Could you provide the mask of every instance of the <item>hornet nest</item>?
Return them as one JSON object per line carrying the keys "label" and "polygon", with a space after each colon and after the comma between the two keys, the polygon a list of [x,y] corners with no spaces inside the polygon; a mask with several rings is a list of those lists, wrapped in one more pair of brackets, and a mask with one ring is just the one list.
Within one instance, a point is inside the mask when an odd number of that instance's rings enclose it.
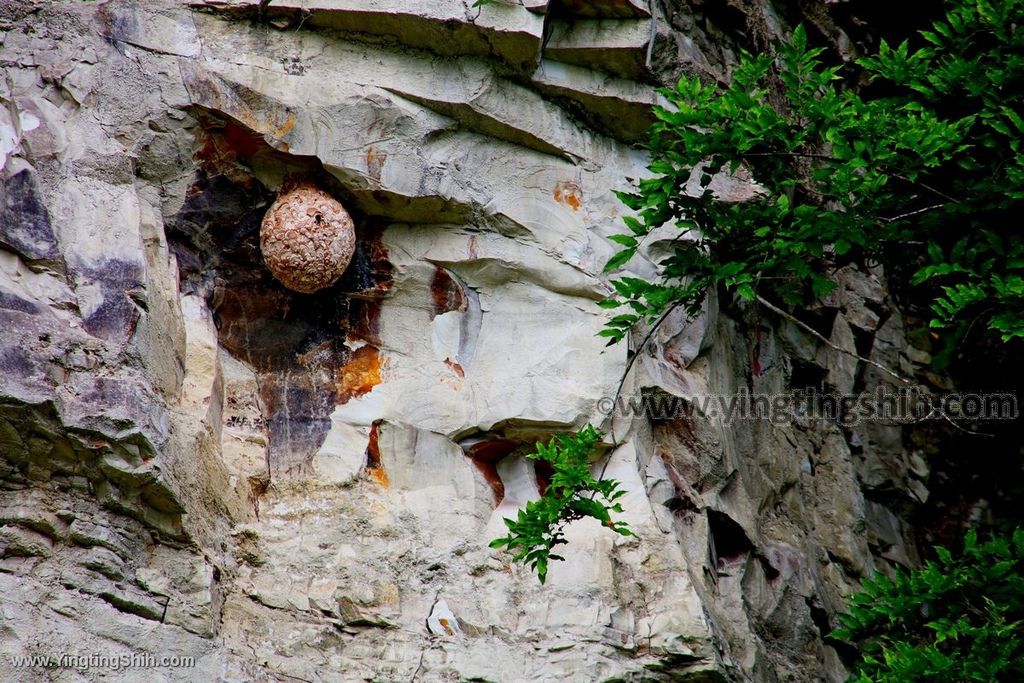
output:
{"label": "hornet nest", "polygon": [[264,262],[276,279],[289,289],[302,293],[311,293],[334,284],[347,268],[354,252],[355,236],[353,220],[338,201],[309,181],[287,181],[263,219],[260,232],[260,245]]}

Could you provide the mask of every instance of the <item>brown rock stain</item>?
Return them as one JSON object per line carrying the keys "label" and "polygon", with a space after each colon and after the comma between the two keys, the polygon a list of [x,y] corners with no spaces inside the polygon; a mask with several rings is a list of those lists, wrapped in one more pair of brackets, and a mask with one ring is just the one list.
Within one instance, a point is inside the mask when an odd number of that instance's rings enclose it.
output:
{"label": "brown rock stain", "polygon": [[194,155],[202,162],[204,167],[229,178],[237,184],[248,187],[253,184],[253,177],[237,163],[239,159],[248,159],[268,146],[262,136],[243,126],[231,121],[219,122],[207,117],[200,117],[200,121],[202,133],[200,138],[201,146]]}
{"label": "brown rock stain", "polygon": [[562,0],[562,9],[579,16],[592,17],[609,17],[622,18],[643,16],[629,0]]}
{"label": "brown rock stain", "polygon": [[382,168],[387,158],[387,154],[382,152],[377,152],[373,146],[367,148],[364,156],[367,168],[367,172],[370,178],[375,184],[380,185]]}
{"label": "brown rock stain", "polygon": [[518,443],[508,439],[493,439],[473,445],[469,449],[467,455],[473,460],[474,464],[482,474],[491,488],[495,498],[495,504],[499,504],[505,496],[504,485],[497,471],[497,463],[510,454],[518,447]]}
{"label": "brown rock stain", "polygon": [[358,237],[363,250],[362,257],[354,260],[352,271],[353,281],[349,289],[355,297],[366,299],[381,298],[390,289],[392,282],[393,267],[389,260],[388,250],[382,239],[384,230],[380,227],[373,226],[362,229]]}
{"label": "brown rock stain", "polygon": [[430,285],[431,294],[434,306],[434,316],[453,311],[466,311],[468,304],[466,296],[460,283],[455,280],[444,268],[436,268]]}
{"label": "brown rock stain", "polygon": [[375,386],[381,382],[381,359],[377,348],[369,345],[358,348],[351,356],[336,372],[337,404],[342,405],[354,397],[358,397],[370,392]]}
{"label": "brown rock stain", "polygon": [[348,330],[346,338],[350,341],[362,340],[375,345],[381,345],[380,326],[381,303],[377,300],[370,300],[352,299],[348,314]]}
{"label": "brown rock stain", "polygon": [[444,363],[460,378],[465,378],[465,373],[463,369],[460,364],[456,362],[451,360],[450,358],[445,358]]}
{"label": "brown rock stain", "polygon": [[[204,133],[203,145],[195,155],[200,159],[217,166],[237,158],[247,159],[264,150],[273,149],[284,152],[288,151],[287,143],[274,139],[284,137],[297,124],[297,115],[290,111],[284,113],[281,119],[264,122],[251,117],[242,117],[235,120],[227,119],[221,120],[213,117],[200,115],[199,119]],[[267,136],[274,141],[268,142]]]}
{"label": "brown rock stain", "polygon": [[570,181],[559,181],[555,186],[552,192],[553,198],[558,202],[566,205],[574,211],[578,211],[582,204],[582,193],[579,187],[574,183]]}
{"label": "brown rock stain", "polygon": [[554,468],[548,463],[542,460],[534,461],[534,476],[540,495],[545,495],[554,474]]}
{"label": "brown rock stain", "polygon": [[367,458],[366,471],[370,478],[386,489],[389,485],[389,479],[382,462],[379,447],[379,431],[378,427],[379,423],[376,420],[371,427],[366,453]]}

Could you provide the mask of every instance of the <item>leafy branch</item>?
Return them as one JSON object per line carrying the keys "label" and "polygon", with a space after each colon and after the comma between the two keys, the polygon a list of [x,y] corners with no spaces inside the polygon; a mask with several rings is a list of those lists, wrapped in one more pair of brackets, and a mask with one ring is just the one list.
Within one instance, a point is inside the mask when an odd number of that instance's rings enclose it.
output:
{"label": "leafy branch", "polygon": [[504,518],[509,535],[491,541],[490,548],[503,548],[515,553],[513,560],[527,564],[536,571],[541,584],[545,583],[549,561],[565,560],[562,556],[551,552],[559,545],[566,544],[565,529],[571,522],[588,517],[598,520],[602,525],[623,536],[635,536],[626,523],[614,521],[610,515],[624,511],[621,504],[616,501],[626,494],[618,481],[611,479],[596,479],[591,473],[591,458],[603,434],[592,426],[588,425],[575,433],[568,435],[557,435],[547,444],[537,442],[535,451],[527,456],[531,460],[545,462],[552,468],[553,474],[547,489],[539,499],[530,501],[520,510],[516,519]]}
{"label": "leafy branch", "polygon": [[[1017,238],[1017,222],[1024,209],[1024,92],[1015,86],[1024,81],[1024,32],[1013,29],[1024,23],[1024,0],[951,0],[946,16],[920,35],[914,49],[908,40],[895,47],[883,42],[877,53],[858,61],[857,68],[826,64],[822,49],[812,47],[802,26],[772,55],[742,55],[729,86],[705,85],[697,78],[682,78],[675,88],[662,90],[672,107],[657,108],[650,144],[652,175],[619,197],[635,214],[624,219],[627,232],[609,237],[622,248],[607,263],[606,272],[625,267],[652,230],[669,224],[698,238],[679,242],[661,265],[663,276],[652,282],[623,275],[612,282],[616,294],[599,304],[616,312],[600,333],[615,344],[639,321],[654,321],[670,306],[679,302],[694,314],[710,290],[720,290],[749,301],[772,299],[781,306],[800,306],[822,298],[835,288],[834,272],[848,264],[883,263],[890,275],[902,276],[931,303],[931,327],[955,337],[979,317],[1005,341],[1024,338],[1024,242]],[[740,173],[755,179],[759,193],[742,201],[725,201],[714,192],[714,177]],[[862,95],[844,84],[860,74],[874,85]]]}
{"label": "leafy branch", "polygon": [[968,531],[960,557],[942,547],[935,548],[936,558],[913,572],[898,567],[890,578],[883,575],[863,581],[863,591],[852,596],[849,613],[839,616],[843,626],[829,634],[832,639],[857,642],[863,658],[852,681],[860,683],[901,683],[905,681],[933,681],[941,683],[1016,681],[1024,679],[1024,642],[1020,638],[1024,614],[1024,530],[1019,529],[1009,536],[996,535],[980,543],[975,531]]}

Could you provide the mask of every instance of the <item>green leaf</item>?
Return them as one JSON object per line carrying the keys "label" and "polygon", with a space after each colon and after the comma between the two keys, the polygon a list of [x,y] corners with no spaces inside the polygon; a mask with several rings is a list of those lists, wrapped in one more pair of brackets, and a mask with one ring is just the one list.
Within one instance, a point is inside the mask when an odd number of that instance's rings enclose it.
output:
{"label": "green leaf", "polygon": [[632,258],[635,254],[636,248],[627,248],[617,253],[609,259],[604,268],[605,273],[618,269]]}
{"label": "green leaf", "polygon": [[636,239],[632,236],[621,234],[614,234],[607,237],[611,241],[630,248],[635,248],[638,244]]}
{"label": "green leaf", "polygon": [[549,562],[564,560],[563,556],[551,553],[553,547],[567,542],[562,531],[565,525],[583,517],[592,517],[599,520],[603,525],[622,535],[633,535],[626,525],[612,521],[611,513],[623,511],[621,505],[613,504],[609,498],[621,485],[615,480],[597,480],[590,474],[590,465],[603,434],[589,424],[572,434],[556,434],[548,443],[538,442],[533,453],[526,455],[530,459],[547,462],[553,470],[549,485],[540,499],[529,501],[519,510],[516,519],[504,518],[505,523],[510,532],[508,536],[489,542],[491,548],[510,550],[517,549],[512,560],[528,565],[536,572],[541,583],[545,583]]}
{"label": "green leaf", "polygon": [[635,218],[631,216],[623,216],[623,221],[628,228],[636,235],[643,235],[647,233],[647,229]]}

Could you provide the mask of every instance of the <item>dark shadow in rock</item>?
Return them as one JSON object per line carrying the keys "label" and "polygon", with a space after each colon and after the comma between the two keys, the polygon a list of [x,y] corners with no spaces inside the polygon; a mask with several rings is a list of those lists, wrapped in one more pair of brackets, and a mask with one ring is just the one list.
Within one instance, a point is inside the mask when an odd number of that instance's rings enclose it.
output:
{"label": "dark shadow in rock", "polygon": [[720,572],[727,566],[746,557],[753,547],[751,542],[740,525],[724,513],[708,509],[709,537],[710,552],[716,566]]}
{"label": "dark shadow in rock", "polygon": [[202,164],[168,233],[171,249],[178,259],[181,291],[203,297],[212,311],[221,347],[256,370],[268,433],[270,476],[303,474],[326,437],[333,409],[343,399],[346,364],[360,359],[342,343],[347,339],[379,344],[379,301],[390,285],[391,267],[380,239],[383,223],[352,211],[357,227],[357,247],[347,271],[335,285],[311,294],[296,293],[282,286],[264,266],[259,247],[259,226],[275,194],[248,171],[247,160],[258,154],[262,165],[275,164],[306,176],[350,207],[342,187],[312,158],[296,157],[271,149],[261,138],[235,123],[211,121],[202,116],[200,131]]}
{"label": "dark shadow in rock", "polygon": [[144,296],[139,296],[144,292],[143,273],[141,266],[137,263],[115,259],[109,259],[94,267],[78,269],[74,276],[78,287],[91,282],[99,287],[101,302],[84,316],[83,327],[89,334],[107,341],[125,344],[133,335],[140,316]]}
{"label": "dark shadow in rock", "polygon": [[10,248],[29,263],[36,261],[63,273],[64,267],[49,215],[33,173],[27,168],[9,177],[0,173],[0,245]]}

